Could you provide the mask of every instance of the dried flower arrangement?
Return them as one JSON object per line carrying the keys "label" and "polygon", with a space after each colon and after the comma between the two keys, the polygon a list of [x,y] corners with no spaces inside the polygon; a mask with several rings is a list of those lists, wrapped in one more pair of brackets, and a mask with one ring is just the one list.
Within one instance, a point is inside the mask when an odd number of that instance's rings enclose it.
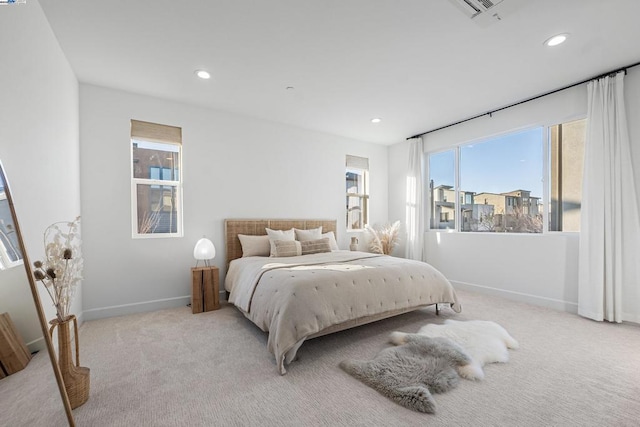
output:
{"label": "dried flower arrangement", "polygon": [[67,319],[70,314],[70,308],[76,287],[82,279],[83,262],[81,253],[80,226],[80,216],[71,222],[59,222],[51,225],[44,231],[45,261],[34,261],[34,276],[36,280],[42,282],[50,297],[56,310],[56,317],[61,322]]}
{"label": "dried flower arrangement", "polygon": [[370,250],[374,253],[379,253],[389,255],[398,243],[400,221],[397,221],[392,224],[386,224],[376,228],[366,225],[366,229],[372,237],[370,244]]}

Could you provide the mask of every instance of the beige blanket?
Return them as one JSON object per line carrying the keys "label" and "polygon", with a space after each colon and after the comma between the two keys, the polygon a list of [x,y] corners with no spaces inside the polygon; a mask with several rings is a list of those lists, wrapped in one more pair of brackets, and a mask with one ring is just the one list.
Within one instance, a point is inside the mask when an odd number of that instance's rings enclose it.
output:
{"label": "beige blanket", "polygon": [[265,332],[269,332],[268,349],[275,355],[280,374],[287,372],[283,366],[293,360],[297,351],[307,337],[320,335],[327,330],[340,330],[339,325],[357,324],[357,319],[383,318],[437,303],[450,303],[456,312],[462,311],[452,286],[442,274],[430,265],[423,262],[361,252],[339,251],[335,252],[286,258],[247,257],[232,261],[226,277],[225,288],[230,291],[230,301],[235,305],[252,321]]}

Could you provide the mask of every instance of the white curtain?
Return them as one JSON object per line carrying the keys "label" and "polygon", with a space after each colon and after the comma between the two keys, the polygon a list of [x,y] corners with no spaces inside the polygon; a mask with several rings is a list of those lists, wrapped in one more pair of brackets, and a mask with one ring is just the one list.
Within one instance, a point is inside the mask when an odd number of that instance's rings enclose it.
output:
{"label": "white curtain", "polygon": [[410,259],[423,260],[424,221],[423,202],[423,143],[422,138],[414,138],[410,140],[408,172],[406,178],[406,229],[407,233],[406,250],[406,257]]}
{"label": "white curtain", "polygon": [[578,311],[580,315],[600,321],[622,322],[624,307],[628,309],[627,314],[633,318],[640,314],[640,287],[637,264],[639,259],[640,222],[638,218],[638,207],[634,182],[623,92],[624,72],[588,83],[588,107],[581,214]]}

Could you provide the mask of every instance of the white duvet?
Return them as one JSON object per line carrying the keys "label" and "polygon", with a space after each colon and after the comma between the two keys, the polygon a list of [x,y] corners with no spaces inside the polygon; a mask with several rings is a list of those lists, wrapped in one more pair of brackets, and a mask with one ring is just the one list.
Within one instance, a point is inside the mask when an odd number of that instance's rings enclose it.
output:
{"label": "white duvet", "polygon": [[427,263],[388,256],[361,252],[338,251],[329,253],[283,258],[249,257],[237,259],[231,262],[225,281],[225,287],[230,293],[230,301],[248,318],[264,331],[269,333],[268,348],[275,356],[280,374],[286,373],[284,365],[294,359],[296,353],[306,338],[319,335],[326,331],[337,330],[363,323],[369,320],[387,317],[437,303],[450,303],[456,312],[461,311],[454,289],[446,278],[438,271]]}

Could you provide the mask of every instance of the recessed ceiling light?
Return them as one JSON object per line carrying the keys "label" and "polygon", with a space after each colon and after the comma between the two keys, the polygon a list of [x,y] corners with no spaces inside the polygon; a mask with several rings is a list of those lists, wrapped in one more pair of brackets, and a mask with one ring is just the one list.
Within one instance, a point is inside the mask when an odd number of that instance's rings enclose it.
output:
{"label": "recessed ceiling light", "polygon": [[211,77],[210,73],[204,70],[196,70],[195,73],[197,76],[198,77],[202,79],[208,79]]}
{"label": "recessed ceiling light", "polygon": [[544,45],[551,47],[561,44],[566,41],[569,35],[568,33],[562,33],[564,34],[559,34],[551,37],[544,42]]}
{"label": "recessed ceiling light", "polygon": [[371,123],[379,123],[381,122],[381,118],[373,118],[372,120],[371,118]]}

